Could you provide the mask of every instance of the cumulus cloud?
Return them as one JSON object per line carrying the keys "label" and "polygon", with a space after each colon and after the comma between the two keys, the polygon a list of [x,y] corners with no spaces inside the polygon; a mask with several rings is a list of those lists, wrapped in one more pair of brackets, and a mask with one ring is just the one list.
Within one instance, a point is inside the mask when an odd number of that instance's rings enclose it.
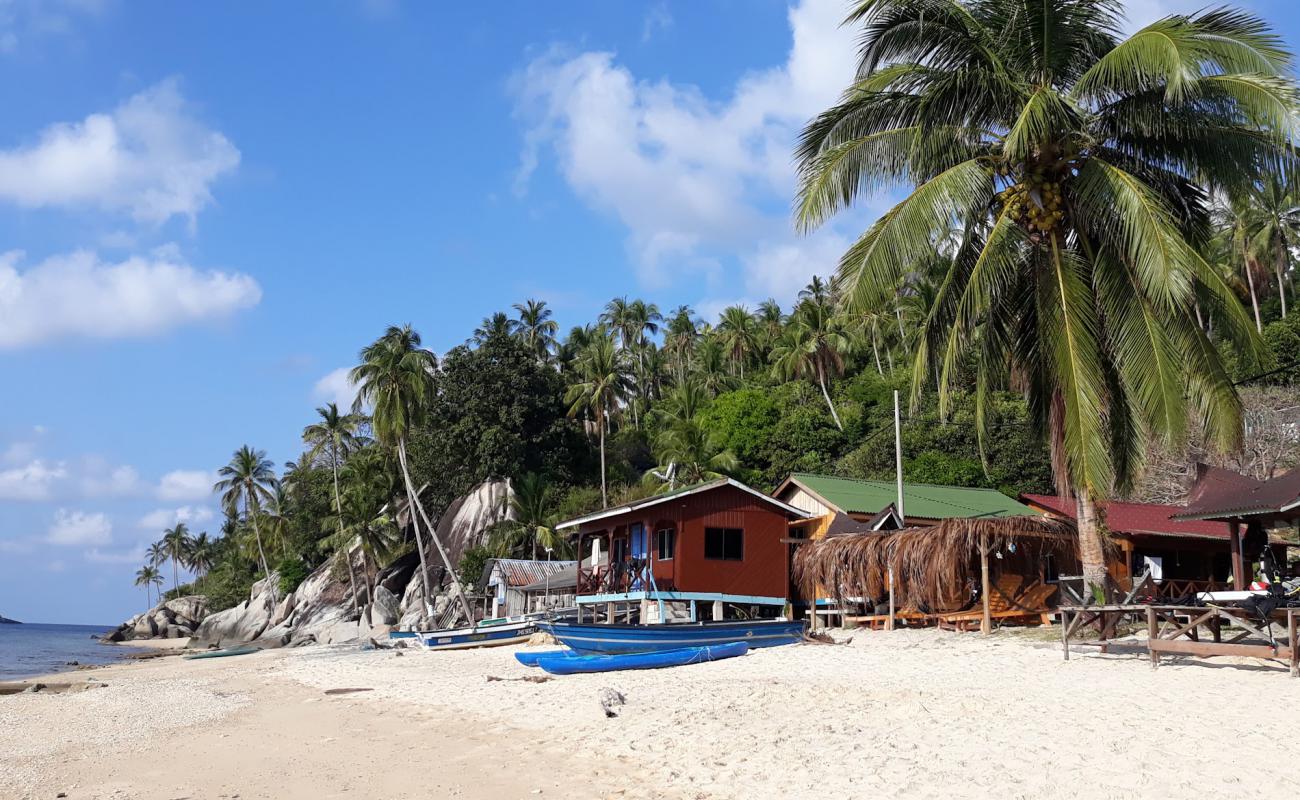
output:
{"label": "cumulus cloud", "polygon": [[0,471],[0,499],[19,501],[32,501],[36,502],[48,500],[53,496],[55,484],[68,477],[68,470],[63,463],[48,463],[38,458],[24,465]]}
{"label": "cumulus cloud", "polygon": [[134,495],[142,489],[142,482],[139,474],[135,468],[129,465],[113,465],[98,456],[87,456],[82,461],[79,484],[83,494],[90,497],[121,497]]}
{"label": "cumulus cloud", "polygon": [[350,369],[345,367],[333,370],[322,377],[316,382],[313,388],[313,399],[319,402],[335,402],[342,412],[349,413],[357,393],[356,387],[352,384],[349,378]]}
{"label": "cumulus cloud", "polygon": [[172,527],[178,523],[182,522],[188,525],[202,525],[214,519],[214,512],[208,507],[186,505],[176,508],[157,509],[144,515],[139,521],[139,527],[146,530],[157,531]]}
{"label": "cumulus cloud", "polygon": [[[516,78],[517,112],[527,126],[517,185],[520,194],[544,156],[552,156],[561,175],[588,205],[619,220],[629,231],[628,243],[644,285],[657,286],[675,280],[678,271],[695,272],[719,253],[740,253],[745,265],[762,263],[754,243],[797,246],[789,220],[789,204],[796,184],[791,151],[802,124],[833,102],[852,78],[855,61],[854,32],[839,27],[846,10],[842,0],[805,0],[789,11],[792,45],[784,65],[744,76],[723,103],[708,98],[698,87],[639,79],[610,52],[567,53],[555,48],[533,61]],[[747,274],[746,280],[758,287],[772,283],[769,277]],[[829,264],[808,265],[802,276],[827,271]]]}
{"label": "cumulus cloud", "polygon": [[241,158],[238,150],[224,135],[207,127],[191,113],[174,79],[169,79],[126,100],[111,112],[92,114],[80,121],[50,125],[31,143],[0,151],[0,198],[26,208],[92,208],[127,213],[140,222],[161,223],[176,215],[193,221],[198,212],[212,201],[210,187],[215,180],[234,169]]}
{"label": "cumulus cloud", "polygon": [[214,483],[219,479],[216,473],[202,470],[175,470],[164,475],[159,482],[156,493],[159,498],[165,501],[181,501],[205,499],[212,495]]}
{"label": "cumulus cloud", "polygon": [[102,550],[96,547],[89,548],[84,555],[86,560],[97,563],[120,564],[139,564],[144,562],[146,557],[145,547],[136,545],[136,547],[124,550]]}
{"label": "cumulus cloud", "polygon": [[58,545],[99,546],[110,544],[111,540],[112,524],[104,513],[97,512],[93,513],[60,509],[55,512],[55,518],[48,530],[46,538],[47,543]]}
{"label": "cumulus cloud", "polygon": [[261,300],[261,289],[252,277],[238,273],[197,269],[184,262],[175,252],[164,249],[147,256],[134,256],[119,262],[106,262],[89,250],[54,256],[21,271],[22,252],[13,251],[0,255],[0,349],[13,349],[68,337],[116,338],[149,335],[186,324],[213,320],[256,305]]}

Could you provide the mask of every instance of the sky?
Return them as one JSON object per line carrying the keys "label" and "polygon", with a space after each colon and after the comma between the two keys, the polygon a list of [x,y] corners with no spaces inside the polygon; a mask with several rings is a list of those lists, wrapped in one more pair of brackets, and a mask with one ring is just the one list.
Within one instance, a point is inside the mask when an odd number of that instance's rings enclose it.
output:
{"label": "sky", "polygon": [[[875,199],[809,237],[791,229],[792,145],[803,122],[834,101],[853,73],[854,35],[840,26],[845,0],[738,0],[403,3],[392,0],[203,4],[113,0],[0,0],[0,369],[0,614],[26,621],[114,624],[144,609],[144,591],[131,585],[145,547],[176,521],[216,534],[220,515],[211,490],[215,471],[242,444],[265,450],[278,465],[300,454],[300,432],[324,401],[351,402],[344,371],[387,325],[410,322],[439,354],[463,342],[482,318],[531,297],[548,301],[563,329],[592,320],[612,296],[641,296],[667,310],[685,302],[707,318],[733,302],[790,301],[812,274],[828,274],[847,243],[888,205]],[[1130,26],[1205,4],[1181,0],[1143,0],[1130,5]],[[1258,0],[1247,5],[1273,22],[1294,46],[1300,31],[1280,0]]]}

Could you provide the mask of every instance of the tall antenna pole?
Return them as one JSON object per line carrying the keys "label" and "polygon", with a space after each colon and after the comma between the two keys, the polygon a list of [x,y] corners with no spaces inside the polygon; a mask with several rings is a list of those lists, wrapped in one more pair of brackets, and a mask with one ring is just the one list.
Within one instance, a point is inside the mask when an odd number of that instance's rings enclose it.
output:
{"label": "tall antenna pole", "polygon": [[903,485],[903,467],[901,441],[901,420],[898,390],[894,390],[893,394],[894,406],[894,417],[895,437],[897,494],[896,507],[900,522],[905,525],[905,519]]}

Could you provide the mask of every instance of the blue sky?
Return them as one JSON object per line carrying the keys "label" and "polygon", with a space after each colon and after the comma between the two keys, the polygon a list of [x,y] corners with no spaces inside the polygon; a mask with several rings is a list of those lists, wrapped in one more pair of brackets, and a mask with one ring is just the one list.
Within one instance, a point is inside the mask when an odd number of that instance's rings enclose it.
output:
{"label": "blue sky", "polygon": [[[218,525],[210,474],[242,443],[266,449],[278,463],[299,454],[298,434],[320,402],[348,395],[339,373],[389,323],[412,322],[439,353],[463,341],[481,318],[531,296],[551,302],[563,327],[588,321],[611,296],[635,293],[669,308],[687,302],[708,315],[733,302],[788,301],[811,274],[828,272],[844,243],[880,209],[867,207],[811,237],[797,237],[789,226],[790,145],[802,121],[833,100],[851,73],[852,35],[837,28],[843,0],[713,0],[709,2],[421,3],[357,2],[193,5],[112,0],[0,1],[0,253],[0,362],[6,375],[0,419],[0,614],[33,621],[113,623],[143,608],[143,593],[130,584],[145,545],[178,518],[214,533]],[[1132,7],[1138,21],[1200,4],[1146,0]],[[1263,2],[1254,4],[1293,40],[1294,22]]]}

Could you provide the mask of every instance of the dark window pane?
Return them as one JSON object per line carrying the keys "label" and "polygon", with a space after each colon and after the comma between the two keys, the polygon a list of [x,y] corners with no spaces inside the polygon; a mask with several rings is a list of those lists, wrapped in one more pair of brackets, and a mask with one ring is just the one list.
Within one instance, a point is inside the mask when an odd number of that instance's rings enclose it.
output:
{"label": "dark window pane", "polygon": [[657,560],[669,560],[673,559],[675,550],[675,530],[671,529],[663,529],[656,532],[657,552]]}
{"label": "dark window pane", "polygon": [[739,529],[705,528],[705,558],[713,560],[743,560],[743,531]]}

